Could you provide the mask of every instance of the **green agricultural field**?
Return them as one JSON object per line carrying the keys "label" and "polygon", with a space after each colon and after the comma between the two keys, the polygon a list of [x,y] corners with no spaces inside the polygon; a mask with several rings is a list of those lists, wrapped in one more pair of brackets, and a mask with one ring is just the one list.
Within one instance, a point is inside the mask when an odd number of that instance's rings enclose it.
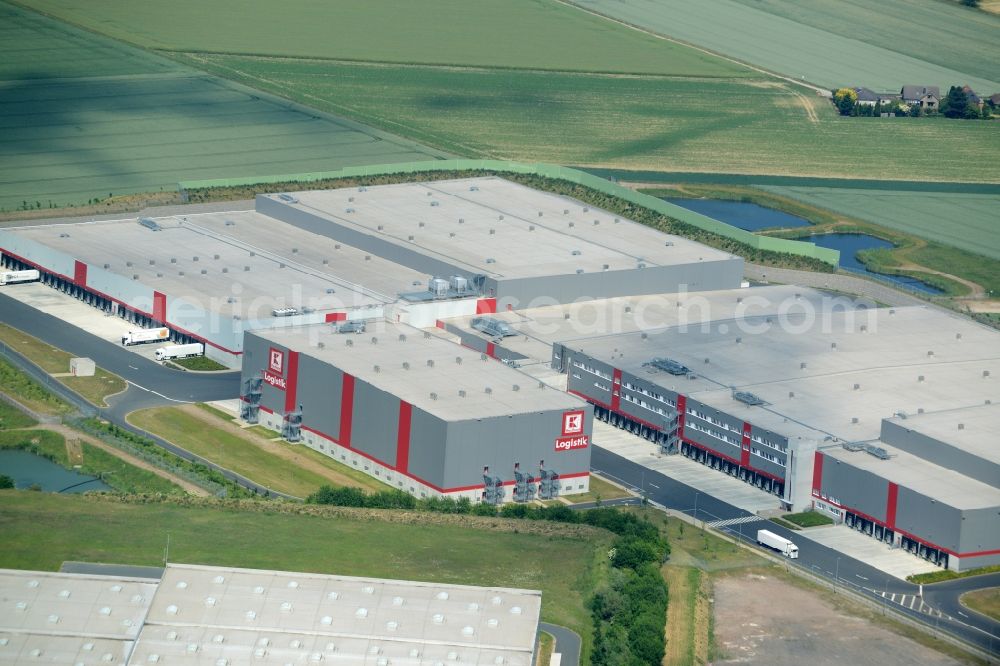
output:
{"label": "green agricultural field", "polygon": [[568,626],[584,638],[585,664],[591,641],[591,618],[585,601],[607,565],[604,556],[611,535],[588,532],[586,536],[572,536],[556,525],[546,534],[527,526],[522,533],[470,526],[468,516],[451,524],[436,524],[421,516],[390,521],[320,515],[298,515],[269,510],[266,505],[241,511],[207,505],[182,506],[169,503],[123,504],[84,498],[6,490],[0,492],[0,525],[4,546],[0,551],[0,567],[56,571],[65,560],[162,566],[164,547],[169,532],[171,562],[405,579],[460,584],[501,586],[542,590],[542,620]]}
{"label": "green agricultural field", "polygon": [[968,84],[985,96],[1000,91],[1000,60],[993,45],[1000,33],[1000,18],[939,0],[839,0],[831,2],[788,0],[714,0],[710,3],[679,0],[569,0],[583,8],[750,63],[781,74],[829,88],[855,84],[886,91],[897,90],[906,84],[943,86]]}
{"label": "green agricultural field", "polygon": [[689,76],[731,76],[749,74],[749,70],[698,51],[620,26],[552,0],[420,0],[340,0],[336,2],[251,0],[239,3],[197,0],[175,0],[169,3],[145,0],[123,4],[118,0],[24,0],[24,4],[69,22],[145,48],[179,52],[260,55],[341,60],[533,69],[665,74]]}
{"label": "green agricultural field", "polygon": [[176,63],[0,2],[0,167],[0,211],[86,203],[91,199],[144,191],[175,190],[179,179],[247,176],[331,169],[352,165],[433,159],[438,153],[381,132],[324,116],[209,76]]}
{"label": "green agricultural field", "polygon": [[1000,259],[1000,235],[996,222],[1000,209],[1000,195],[904,192],[895,191],[851,189],[765,186],[764,190],[795,199],[845,215],[915,235],[922,238],[987,256],[994,259]]}
{"label": "green agricultural field", "polygon": [[395,132],[454,153],[476,156],[629,169],[708,171],[732,173],[1000,182],[1000,163],[993,158],[1000,148],[1000,134],[992,123],[952,122],[941,119],[902,119],[888,123],[875,119],[841,118],[825,100],[802,94],[789,84],[759,81],[649,77],[331,63],[322,61],[202,55],[191,60],[209,71]]}

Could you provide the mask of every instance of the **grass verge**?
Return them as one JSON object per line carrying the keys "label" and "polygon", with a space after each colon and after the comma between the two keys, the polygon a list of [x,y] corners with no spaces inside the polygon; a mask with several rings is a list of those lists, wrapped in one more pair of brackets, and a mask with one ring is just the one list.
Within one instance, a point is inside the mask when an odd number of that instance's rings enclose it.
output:
{"label": "grass verge", "polygon": [[[57,570],[64,560],[162,566],[163,548],[169,532],[171,560],[175,562],[430,581],[460,584],[501,586],[542,590],[542,619],[574,630],[584,638],[584,662],[589,658],[591,619],[585,601],[608,566],[603,555],[611,542],[611,534],[593,528],[433,514],[338,509],[256,501],[224,502],[191,499],[119,501],[113,498],[68,497],[0,490],[0,530],[4,535],[4,547],[0,552],[0,568]],[[250,534],[281,548],[247,547]]]}
{"label": "grass verge", "polygon": [[564,498],[574,504],[597,502],[606,500],[630,497],[630,493],[619,487],[595,475],[590,474],[589,489],[588,493],[568,495]]}
{"label": "grass verge", "polygon": [[995,620],[1000,621],[1000,588],[990,588],[965,593],[960,598],[960,602],[967,607],[979,613],[987,616]]}
{"label": "grass verge", "polygon": [[969,570],[961,572],[950,570],[938,570],[931,572],[911,575],[906,578],[907,581],[918,584],[929,584],[980,575],[1000,572],[1000,565],[993,565]]}
{"label": "grass verge", "polygon": [[53,415],[63,415],[72,411],[71,406],[61,400],[4,358],[0,358],[0,390],[12,397],[32,411],[40,414]]}
{"label": "grass verge", "polygon": [[772,517],[767,520],[780,526],[790,530],[797,531],[801,530],[800,526],[796,524],[783,519],[779,517]]}
{"label": "grass verge", "polygon": [[799,513],[786,514],[781,517],[784,521],[789,522],[801,527],[811,527],[827,525],[831,525],[834,523],[833,519],[815,511],[807,511]]}
{"label": "grass verge", "polygon": [[230,370],[226,366],[210,358],[203,356],[196,356],[192,357],[172,360],[171,364],[176,365],[188,370],[201,371],[217,371]]}
{"label": "grass verge", "polygon": [[551,658],[555,647],[555,640],[552,635],[543,631],[539,633],[539,639],[538,654],[535,662],[536,666],[550,666],[551,662]]}
{"label": "grass verge", "polygon": [[[164,407],[142,410],[127,417],[131,423],[163,438],[176,445],[274,490],[303,498],[314,492],[324,485],[353,486],[369,490],[387,488],[374,480],[365,478],[364,486],[356,476],[343,473],[343,466],[324,456],[320,459],[309,454],[314,452],[304,447],[269,441],[254,433],[247,433],[235,427],[215,426],[183,407]],[[207,406],[198,411],[215,409]]]}

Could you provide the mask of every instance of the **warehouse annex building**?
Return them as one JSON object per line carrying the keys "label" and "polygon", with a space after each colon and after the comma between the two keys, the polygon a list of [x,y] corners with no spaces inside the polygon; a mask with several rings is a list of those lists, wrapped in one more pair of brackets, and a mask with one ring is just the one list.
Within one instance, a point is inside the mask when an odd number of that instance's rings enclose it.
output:
{"label": "warehouse annex building", "polygon": [[42,223],[0,230],[0,263],[7,268],[37,268],[45,283],[144,327],[163,324],[171,329],[175,341],[204,343],[207,355],[231,367],[238,367],[245,330],[383,318],[419,326],[433,325],[436,319],[497,310],[523,306],[540,297],[554,303],[619,294],[658,293],[683,287],[691,291],[738,287],[742,278],[743,259],[679,237],[667,235],[565,197],[538,191],[496,177],[258,196],[255,210],[77,223]]}
{"label": "warehouse annex building", "polygon": [[799,314],[759,315],[711,320],[709,326],[680,327],[579,339],[553,345],[552,366],[566,373],[568,390],[595,405],[595,416],[644,436],[668,451],[676,451],[778,495],[788,510],[827,509],[850,526],[956,570],[1000,563],[1000,475],[986,436],[1000,429],[1000,384],[1000,334],[964,318],[926,306],[833,312],[812,322]]}
{"label": "warehouse annex building", "polygon": [[465,666],[533,666],[542,594],[537,591],[221,567],[169,564],[159,579],[124,578],[119,576],[0,570],[0,596],[11,604],[0,615],[0,662],[16,664],[189,664],[193,666],[239,666],[245,664],[333,663],[371,666],[455,664]]}
{"label": "warehouse annex building", "polygon": [[289,441],[297,441],[418,497],[443,496],[495,503],[549,498],[588,491],[593,410],[585,401],[551,387],[482,354],[408,325],[383,322],[371,325],[364,334],[338,332],[336,328],[323,325],[254,331],[246,334],[242,380],[242,417],[280,432]]}

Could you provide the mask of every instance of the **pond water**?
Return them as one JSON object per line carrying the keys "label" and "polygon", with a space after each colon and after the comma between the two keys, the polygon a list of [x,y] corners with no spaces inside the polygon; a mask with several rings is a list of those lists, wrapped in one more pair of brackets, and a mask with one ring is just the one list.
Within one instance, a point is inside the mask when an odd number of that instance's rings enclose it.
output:
{"label": "pond water", "polygon": [[857,257],[857,253],[862,250],[873,249],[885,249],[895,247],[891,242],[867,234],[845,233],[835,233],[810,236],[802,239],[814,243],[818,246],[840,250],[840,266],[846,270],[873,275],[882,280],[886,280],[928,294],[942,294],[942,291],[926,283],[911,277],[883,274],[869,270]]}
{"label": "pond water", "polygon": [[742,229],[749,231],[773,228],[786,228],[807,226],[811,223],[803,218],[748,202],[710,199],[664,198],[663,200]]}
{"label": "pond water", "polygon": [[52,492],[82,493],[89,491],[108,491],[112,490],[109,486],[95,477],[66,469],[45,458],[26,451],[18,450],[0,450],[0,473],[8,476],[14,479],[16,487],[22,489],[37,483],[43,491]]}

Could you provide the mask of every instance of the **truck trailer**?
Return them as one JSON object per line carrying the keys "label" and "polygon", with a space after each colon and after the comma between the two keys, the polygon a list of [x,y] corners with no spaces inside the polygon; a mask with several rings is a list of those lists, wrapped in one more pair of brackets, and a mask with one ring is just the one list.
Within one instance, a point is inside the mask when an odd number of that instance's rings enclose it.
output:
{"label": "truck trailer", "polygon": [[798,548],[793,542],[767,530],[758,530],[757,535],[757,542],[761,545],[776,550],[786,557],[793,559],[797,559],[799,555]]}
{"label": "truck trailer", "polygon": [[154,356],[157,361],[173,359],[184,358],[203,355],[204,349],[204,345],[200,343],[189,343],[191,344],[172,345],[155,349]]}
{"label": "truck trailer", "polygon": [[10,270],[0,271],[0,285],[5,285],[9,284],[35,281],[40,278],[40,271],[33,269],[26,270]]}
{"label": "truck trailer", "polygon": [[122,336],[122,345],[127,346],[168,340],[170,333],[169,329],[165,327],[150,329],[142,329],[134,331],[130,331],[125,335]]}

